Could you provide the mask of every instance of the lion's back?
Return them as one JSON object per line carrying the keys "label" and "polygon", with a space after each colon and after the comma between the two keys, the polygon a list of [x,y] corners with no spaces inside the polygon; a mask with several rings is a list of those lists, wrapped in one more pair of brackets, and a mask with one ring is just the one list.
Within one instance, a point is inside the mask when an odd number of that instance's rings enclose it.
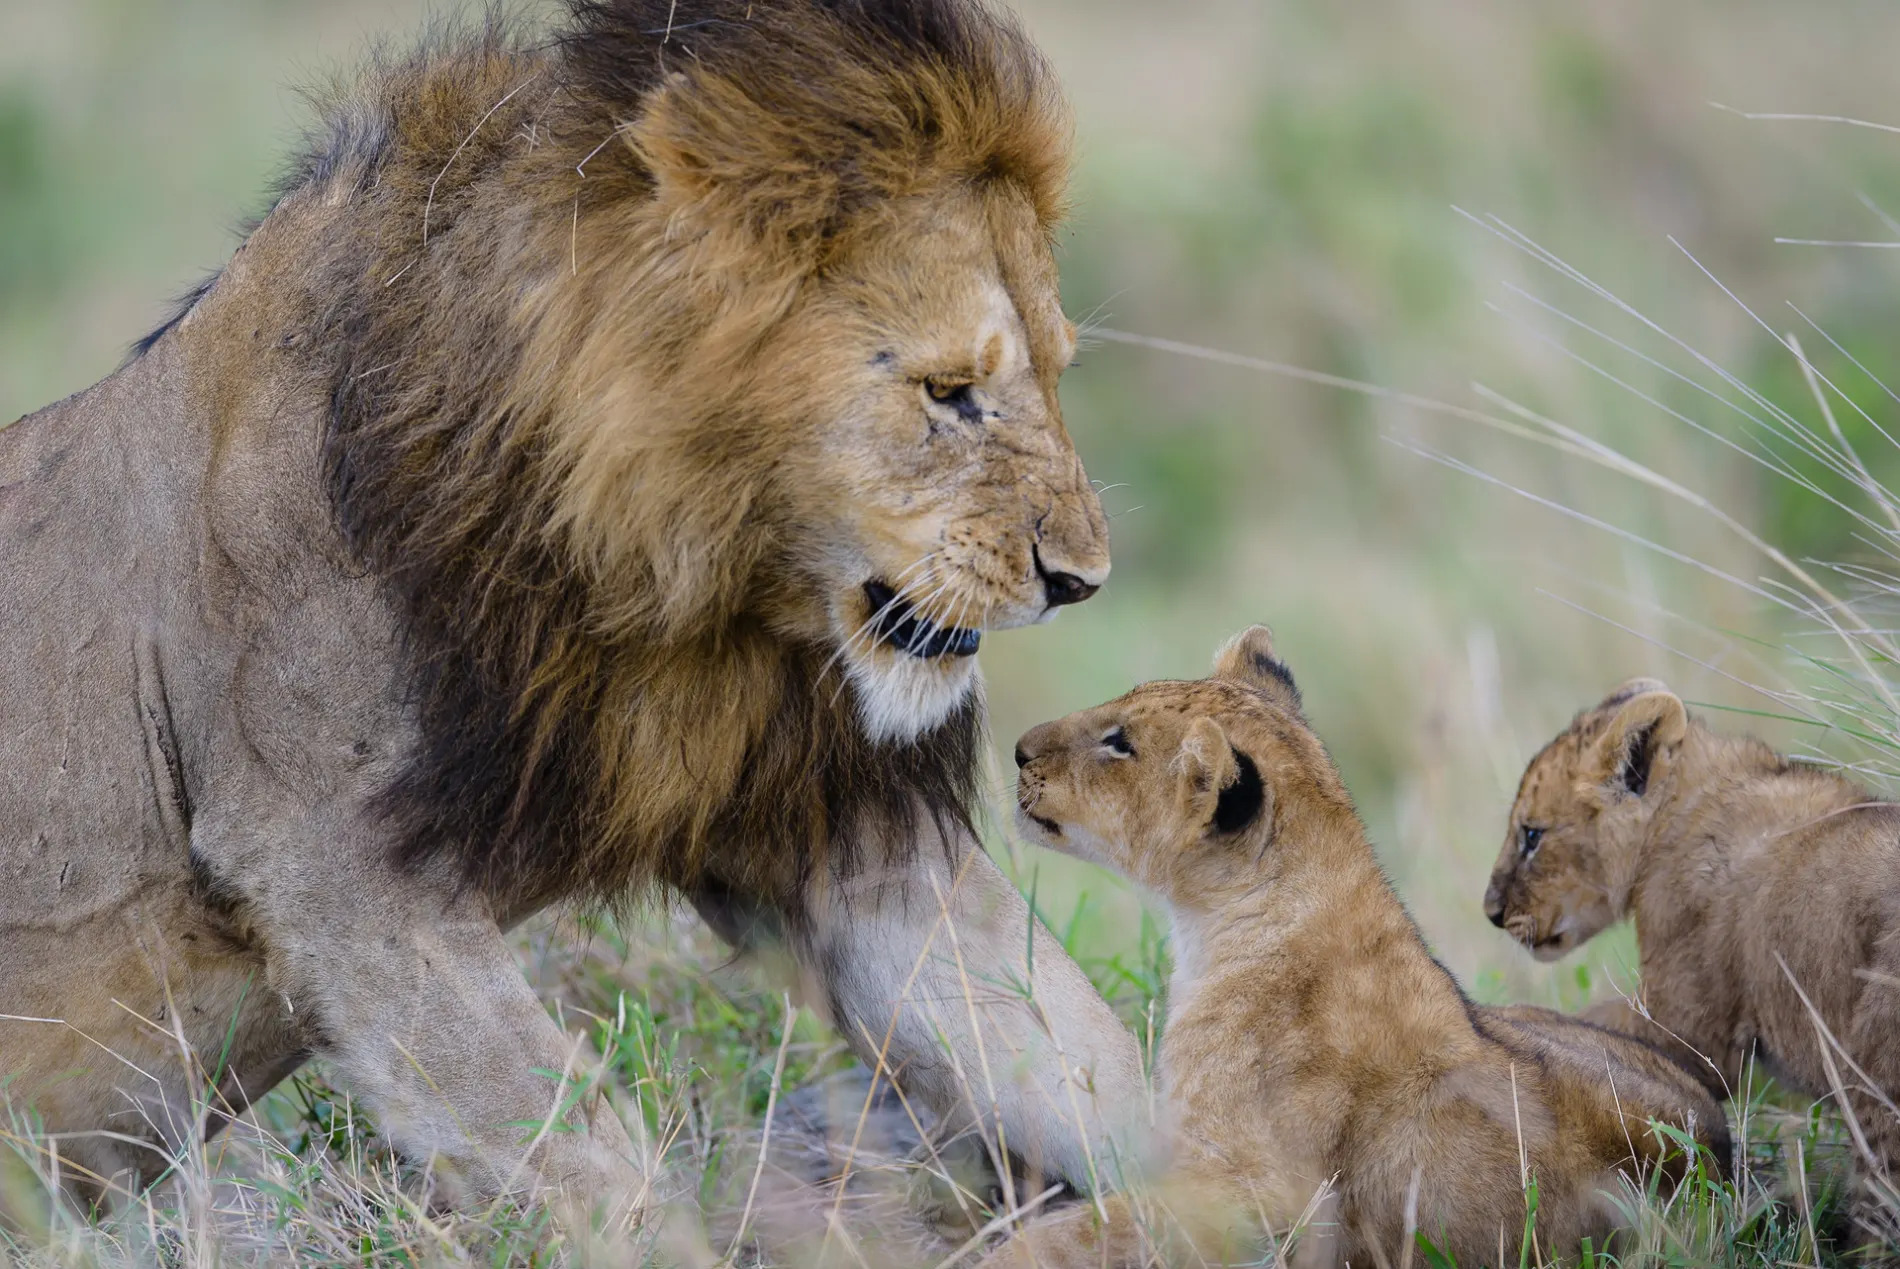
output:
{"label": "lion's back", "polygon": [[91,856],[103,843],[138,844],[145,790],[135,775],[145,768],[137,710],[136,640],[159,619],[165,554],[178,546],[177,506],[169,491],[178,459],[169,357],[131,364],[100,383],[0,430],[0,547],[8,564],[0,573],[0,696],[8,725],[0,731],[0,847],[10,885],[0,895],[0,912],[21,904],[40,912],[55,911],[106,878]]}

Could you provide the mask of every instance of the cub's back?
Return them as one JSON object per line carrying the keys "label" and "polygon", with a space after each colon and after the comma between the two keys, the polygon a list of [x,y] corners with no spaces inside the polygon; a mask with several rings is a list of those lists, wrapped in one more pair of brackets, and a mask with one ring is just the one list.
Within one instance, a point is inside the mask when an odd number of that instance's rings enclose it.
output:
{"label": "cub's back", "polygon": [[1485,1034],[1541,1068],[1546,1082],[1546,1095],[1561,1118],[1587,1134],[1596,1150],[1635,1152],[1646,1161],[1657,1158],[1658,1145],[1647,1121],[1655,1119],[1687,1132],[1712,1153],[1725,1173],[1732,1163],[1732,1144],[1721,1104],[1701,1078],[1641,1039],[1568,1015],[1532,1006],[1474,1006],[1475,1020]]}

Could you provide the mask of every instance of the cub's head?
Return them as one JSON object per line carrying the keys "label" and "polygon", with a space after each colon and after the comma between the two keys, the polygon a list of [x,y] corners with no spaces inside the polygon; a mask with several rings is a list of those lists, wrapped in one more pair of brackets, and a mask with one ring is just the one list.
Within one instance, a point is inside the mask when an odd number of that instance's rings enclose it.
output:
{"label": "cub's head", "polygon": [[1286,666],[1275,656],[1266,628],[1255,626],[1223,647],[1207,680],[1150,682],[1108,703],[1032,728],[1017,743],[1019,824],[1028,840],[1105,865],[1178,902],[1205,899],[1236,879],[1255,875],[1275,836],[1275,823],[1306,812],[1315,798],[1331,806],[1350,806],[1330,759],[1303,719],[1298,691]]}
{"label": "cub's head", "polygon": [[1583,713],[1532,760],[1523,777],[1511,811],[1508,832],[1485,895],[1484,906],[1488,918],[1543,960],[1556,960],[1625,914],[1638,856],[1656,805],[1663,796],[1688,725],[1684,704],[1659,680],[1637,679],[1624,684],[1598,706]]}
{"label": "cub's head", "polygon": [[[622,316],[600,347],[610,380],[635,359],[639,393],[575,393],[607,404],[571,443],[573,526],[638,604],[676,588],[682,609],[721,605],[823,649],[852,682],[866,729],[876,739],[906,741],[938,725],[971,695],[982,632],[1043,621],[1095,593],[1110,572],[1106,518],[1063,424],[1056,383],[1075,353],[1076,331],[1061,309],[1052,245],[1063,203],[1070,144],[1069,115],[1051,74],[1022,32],[976,0],[760,0],[688,0],[677,5],[680,52],[622,134],[650,193],[627,228],[640,258],[608,278],[607,302]],[[659,441],[612,411],[651,400],[664,412]],[[577,231],[583,269],[589,240],[584,212]]]}

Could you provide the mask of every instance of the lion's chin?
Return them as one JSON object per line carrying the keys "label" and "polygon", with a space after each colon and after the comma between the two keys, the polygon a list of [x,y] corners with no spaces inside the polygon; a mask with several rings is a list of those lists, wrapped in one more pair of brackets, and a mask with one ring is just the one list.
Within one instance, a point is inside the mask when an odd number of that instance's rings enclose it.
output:
{"label": "lion's chin", "polygon": [[979,683],[975,658],[954,656],[919,658],[878,644],[866,654],[847,654],[846,661],[865,731],[874,742],[910,743],[945,722],[968,698]]}

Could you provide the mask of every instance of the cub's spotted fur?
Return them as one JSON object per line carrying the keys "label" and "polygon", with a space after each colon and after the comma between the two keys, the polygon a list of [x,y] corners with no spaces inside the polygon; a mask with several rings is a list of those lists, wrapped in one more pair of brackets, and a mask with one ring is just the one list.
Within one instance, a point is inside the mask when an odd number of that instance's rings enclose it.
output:
{"label": "cub's spotted fur", "polygon": [[1875,1088],[1900,1093],[1900,809],[1832,772],[1789,760],[1755,739],[1719,736],[1688,716],[1680,699],[1657,680],[1637,678],[1579,717],[1532,760],[1517,791],[1506,839],[1484,898],[1487,915],[1542,959],[1558,958],[1618,919],[1634,915],[1641,952],[1642,1002],[1648,1018],[1624,1006],[1602,1016],[1667,1045],[1737,1089],[1752,1056],[1797,1089],[1820,1096],[1833,1088],[1815,1024],[1816,1013],[1846,1050],[1834,1058],[1856,1119],[1890,1173],[1900,1164],[1900,1122]]}

